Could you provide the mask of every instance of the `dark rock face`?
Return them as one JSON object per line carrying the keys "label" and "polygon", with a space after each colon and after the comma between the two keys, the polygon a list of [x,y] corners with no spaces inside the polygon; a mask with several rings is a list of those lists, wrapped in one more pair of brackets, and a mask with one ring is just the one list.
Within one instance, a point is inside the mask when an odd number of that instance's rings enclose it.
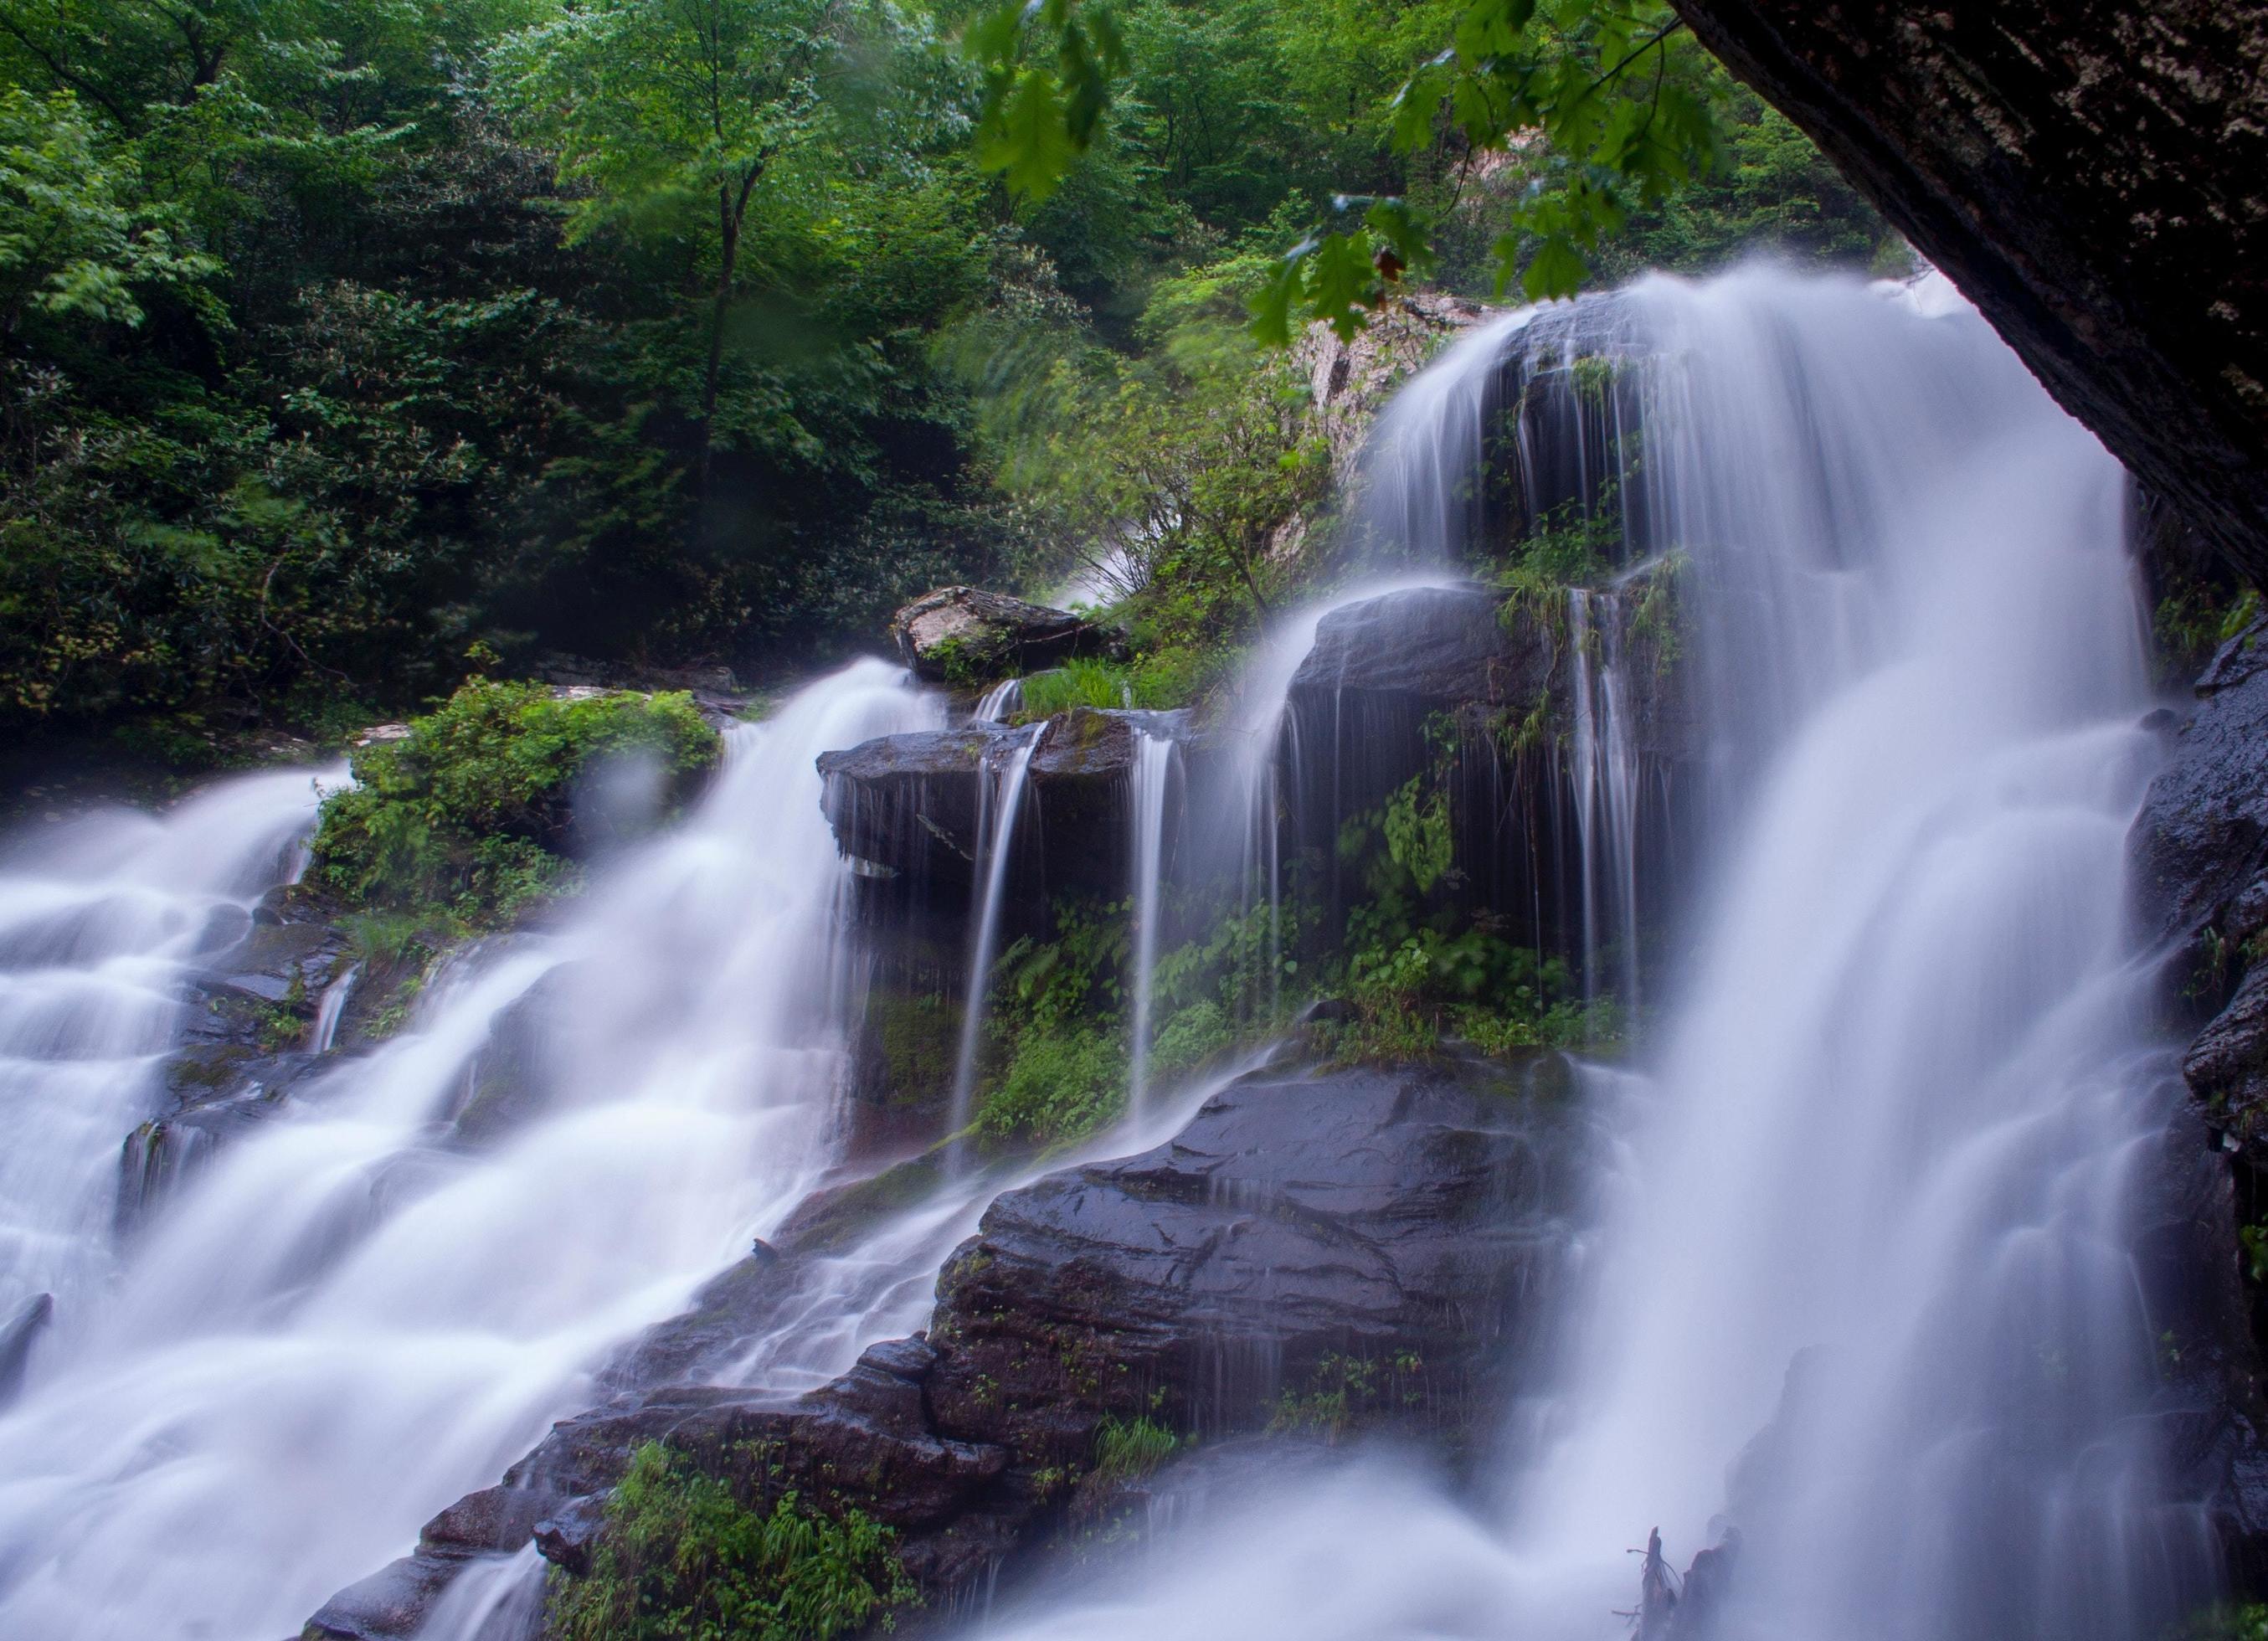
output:
{"label": "dark rock face", "polygon": [[162,1068],[168,1108],[129,1136],[122,1149],[115,1224],[125,1233],[225,1143],[271,1114],[291,1089],[306,1081],[318,1062],[307,1041],[321,997],[353,964],[349,941],[326,906],[295,887],[273,891],[254,911],[241,937],[214,954],[188,982],[180,1045]]}
{"label": "dark rock face", "polygon": [[1175,1140],[1150,1152],[1064,1172],[1001,1197],[946,1267],[930,1333],[871,1346],[843,1377],[800,1396],[686,1383],[733,1343],[785,1315],[800,1261],[842,1247],[844,1199],[816,1203],[781,1239],[710,1284],[695,1311],[648,1334],[608,1376],[614,1401],[557,1427],[498,1487],[471,1495],[427,1524],[417,1553],[336,1596],[309,1625],[310,1635],[364,1641],[407,1633],[468,1559],[515,1552],[530,1542],[571,1573],[585,1569],[603,1523],[603,1501],[641,1444],[663,1440],[761,1502],[788,1488],[823,1511],[858,1509],[897,1531],[900,1558],[933,1610],[1057,1523],[1091,1514],[1118,1481],[1086,1479],[1105,1419],[1148,1417],[1170,1431],[1228,1435],[1274,1428],[1293,1442],[1309,1423],[1401,1421],[1454,1444],[1516,1376],[1561,1269],[1577,1124],[1557,1056],[1540,1055],[1513,1071],[1469,1064],[1248,1078],[1214,1097]]}
{"label": "dark rock face", "polygon": [[1822,6],[1790,0],[1672,0],[1702,41],[1806,131],[1900,229],[1974,301],[2066,408],[2088,425],[2148,489],[2167,497],[2253,581],[2268,581],[2268,4],[2262,0],[2013,0],[1965,7],[1879,0]]}
{"label": "dark rock face", "polygon": [[1290,686],[1292,847],[1330,862],[1340,828],[1451,752],[1446,784],[1465,894],[1476,908],[1497,915],[1516,943],[1563,953],[1577,947],[1583,901],[1578,814],[1577,740],[1587,690],[1595,734],[1607,695],[1600,668],[1609,651],[1621,662],[1616,696],[1634,769],[1638,921],[1649,931],[1666,920],[1680,838],[1697,823],[1703,746],[1677,660],[1675,570],[1660,567],[1586,595],[1588,633],[1578,631],[1567,593],[1507,600],[1503,591],[1477,584],[1400,591],[1344,607],[1327,614]]}
{"label": "dark rock face", "polygon": [[[1010,1446],[1027,1462],[1079,1463],[1099,1417],[1152,1413],[1172,1427],[1221,1433],[1269,1423],[1283,1393],[1306,1390],[1329,1358],[1404,1364],[1388,1402],[1415,1397],[1451,1424],[1520,1350],[1555,1278],[1561,1241],[1566,1112],[1513,1085],[1493,1092],[1478,1075],[1350,1071],[1311,1080],[1246,1079],[1215,1097],[1176,1140],[1147,1154],[1056,1175],[999,1200],[942,1275],[934,1338],[946,1355],[929,1392],[943,1424]],[[1528,1068],[1537,1078],[1557,1077],[1560,1063],[1546,1056]]]}
{"label": "dark rock face", "polygon": [[898,609],[889,629],[904,659],[918,676],[932,681],[964,682],[984,677],[1013,676],[1052,666],[1073,656],[1107,651],[1117,644],[1116,635],[1077,615],[991,592],[963,586],[939,588]]}
{"label": "dark rock face", "polygon": [[[1290,688],[1294,708],[1318,717],[1327,710],[1343,712],[1348,704],[1401,703],[1421,717],[1432,711],[1477,717],[1491,711],[1527,714],[1543,704],[1550,732],[1564,738],[1575,717],[1569,632],[1557,614],[1514,605],[1507,620],[1503,592],[1477,584],[1397,592],[1335,610],[1318,625],[1314,645],[1294,675]],[[1631,634],[1631,729],[1640,755],[1678,762],[1698,755],[1699,731],[1678,688],[1675,669],[1644,633]],[[1602,621],[1615,618],[1616,605],[1636,602],[1646,588],[1635,583],[1626,589],[1594,593]]]}
{"label": "dark rock face", "polygon": [[1002,780],[1006,762],[1036,733],[1012,868],[1019,899],[1035,900],[1064,888],[1119,892],[1126,873],[1128,784],[1136,759],[1137,727],[1202,753],[1189,712],[1137,712],[1077,708],[1049,719],[1038,729],[977,723],[956,730],[894,734],[820,756],[825,811],[845,854],[905,881],[915,898],[959,901],[971,887],[979,845],[980,806]]}
{"label": "dark rock face", "polygon": [[2236,1232],[2268,1213],[2268,965],[2247,960],[2268,925],[2268,644],[2258,628],[2223,646],[2198,683],[2201,703],[2188,722],[2166,726],[2174,742],[2130,835],[2137,923],[2161,954],[2165,1011],[2174,1027],[2196,1032],[2180,1066],[2189,1096],[2168,1128],[2154,1200],[2162,1210],[2139,1250],[2140,1268],[2157,1313],[2183,1343],[2180,1381],[2185,1409],[2174,1423],[2176,1463],[2209,1501],[2237,1588],[2253,1596],[2268,1592],[2268,1401],[2263,1397],[2261,1294],[2240,1279],[2250,1264]]}

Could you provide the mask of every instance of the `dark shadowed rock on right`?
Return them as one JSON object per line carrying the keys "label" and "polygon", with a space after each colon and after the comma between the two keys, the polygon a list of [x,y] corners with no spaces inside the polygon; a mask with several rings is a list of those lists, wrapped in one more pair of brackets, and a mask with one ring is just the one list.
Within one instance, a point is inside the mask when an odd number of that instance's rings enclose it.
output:
{"label": "dark shadowed rock on right", "polygon": [[2006,0],[1955,5],[1935,0],[1672,0],[1701,41],[1819,143],[1830,158],[1980,309],[2064,406],[2094,430],[2149,490],[2168,499],[2251,581],[2268,584],[2268,0]]}

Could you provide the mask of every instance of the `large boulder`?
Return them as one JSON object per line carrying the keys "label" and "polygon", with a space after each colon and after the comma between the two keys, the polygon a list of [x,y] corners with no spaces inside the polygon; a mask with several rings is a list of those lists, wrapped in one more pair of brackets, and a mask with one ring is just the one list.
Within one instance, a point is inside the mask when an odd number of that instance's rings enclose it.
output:
{"label": "large boulder", "polygon": [[939,1278],[936,1315],[927,1334],[873,1345],[843,1377],[799,1395],[703,1382],[755,1333],[804,1312],[798,1293],[838,1260],[859,1216],[897,1200],[835,1194],[706,1290],[693,1313],[648,1333],[603,1377],[613,1400],[560,1425],[496,1487],[469,1496],[429,1522],[415,1554],[335,1597],[309,1625],[309,1635],[364,1641],[407,1634],[468,1561],[515,1553],[530,1542],[571,1576],[583,1572],[605,1527],[604,1501],[644,1443],[663,1441],[761,1505],[787,1490],[828,1513],[855,1509],[895,1529],[902,1566],[934,1612],[1057,1530],[1091,1523],[1151,1467],[1099,1467],[1100,1443],[1142,1420],[1157,1446],[1179,1451],[1186,1436],[1267,1435],[1272,1440],[1386,1423],[1459,1452],[1535,1360],[1534,1337],[1565,1277],[1580,1130],[1565,1061],[1542,1053],[1510,1068],[1470,1063],[1249,1076],[1211,1098],[1173,1142],[1133,1157],[1071,1169],[999,1197]]}
{"label": "large boulder", "polygon": [[2268,581],[2268,0],[1998,0],[1991,5],[1873,0],[1822,6],[1798,0],[1672,0],[1702,42],[1815,139],[1843,172],[1979,307],[2066,408],[2090,427],[2150,490],[2165,495],[2253,581]]}
{"label": "large boulder", "polygon": [[989,679],[1015,676],[1056,666],[1073,656],[1108,651],[1119,643],[1117,633],[1079,615],[989,591],[958,585],[936,589],[895,611],[890,624],[890,634],[909,667],[920,677],[933,681],[968,684]]}

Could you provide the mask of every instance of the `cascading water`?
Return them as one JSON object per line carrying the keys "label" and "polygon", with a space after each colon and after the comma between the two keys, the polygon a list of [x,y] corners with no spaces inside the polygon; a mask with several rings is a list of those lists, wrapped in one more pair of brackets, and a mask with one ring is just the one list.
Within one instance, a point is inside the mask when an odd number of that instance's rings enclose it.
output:
{"label": "cascading water", "polygon": [[299,769],[235,779],[158,817],[119,812],[76,821],[21,845],[0,870],[0,1320],[44,1292],[55,1296],[59,1325],[71,1328],[83,1290],[107,1265],[120,1142],[152,1111],[158,1061],[173,1044],[184,1011],[180,988],[193,964],[242,938],[260,894],[296,874],[319,797],[315,776]]}
{"label": "cascading water", "polygon": [[[2135,1637],[2161,1633],[2214,1588],[2215,1564],[2199,1516],[2168,1479],[2154,1409],[2161,1345],[2132,1250],[2165,1109],[2168,1056],[2146,1037],[2144,971],[2124,938],[2123,836],[2154,764],[2134,576],[2123,546],[2123,476],[1970,312],[1922,307],[1855,283],[1752,269],[1698,286],[1665,279],[1497,327],[1485,342],[1525,377],[1592,359],[1624,439],[1575,452],[1578,482],[1618,479],[1631,555],[1676,553],[1692,694],[1720,778],[1708,879],[1646,1061],[1614,1079],[1616,1115],[1636,1124],[1627,1175],[1604,1183],[1594,1277],[1565,1334],[1551,1405],[1521,1420],[1489,1502],[1475,1508],[1381,1460],[1169,1545],[1115,1596],[1083,1593],[1010,1629],[1027,1636],[1593,1637],[1623,1628],[1651,1527],[1681,1561],[1737,1528],[1715,1634],[1763,1638]],[[1523,445],[1533,519],[1540,455]]]}
{"label": "cascading water", "polygon": [[[59,1347],[0,1430],[0,1633],[48,1638],[290,1634],[332,1593],[407,1549],[436,1507],[490,1481],[556,1418],[587,1402],[590,1374],[626,1336],[680,1308],[697,1284],[772,1228],[835,1157],[845,1060],[837,906],[848,876],[821,813],[816,753],[939,719],[890,666],[869,661],[803,692],[765,725],[734,730],[715,787],[683,826],[615,865],[557,930],[477,956],[439,986],[413,1032],[334,1069],[223,1154],[149,1226],[115,1289]],[[481,1110],[468,1074],[505,1012],[532,1011],[543,1047],[527,1110]]]}
{"label": "cascading water", "polygon": [[1572,674],[1572,795],[1578,835],[1584,990],[1587,1002],[1602,997],[1604,956],[1610,949],[1616,956],[1616,995],[1634,1019],[1638,1003],[1638,894],[1637,875],[1638,762],[1631,731],[1623,644],[1624,614],[1616,593],[1577,587],[1568,589],[1569,659]]}
{"label": "cascading water", "polygon": [[[1034,727],[1011,747],[997,769],[982,771],[976,867],[978,880],[961,1029],[958,1042],[948,1132],[959,1135],[971,1121],[991,968],[996,958],[1014,855],[1017,825],[1022,812],[1030,765],[1044,728]],[[966,1148],[954,1145],[957,1162]]]}
{"label": "cascading water", "polygon": [[1131,813],[1130,879],[1132,887],[1133,952],[1133,992],[1130,1011],[1129,1110],[1138,1117],[1144,1109],[1147,1091],[1152,1012],[1159,940],[1167,799],[1178,750],[1174,740],[1138,726],[1130,798]]}

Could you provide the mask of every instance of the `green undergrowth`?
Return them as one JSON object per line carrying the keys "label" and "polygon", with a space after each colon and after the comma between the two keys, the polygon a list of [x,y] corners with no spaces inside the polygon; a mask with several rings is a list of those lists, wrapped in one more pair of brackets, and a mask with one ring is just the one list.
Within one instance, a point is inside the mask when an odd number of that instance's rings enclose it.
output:
{"label": "green undergrowth", "polygon": [[1104,1417],[1095,1432],[1094,1461],[1086,1481],[1090,1487],[1124,1485],[1147,1478],[1176,1453],[1182,1443],[1176,1433],[1145,1415],[1125,1420],[1114,1415]]}
{"label": "green undergrowth", "polygon": [[1295,1433],[1316,1436],[1333,1443],[1364,1422],[1422,1405],[1425,1393],[1425,1363],[1415,1351],[1402,1350],[1384,1360],[1332,1352],[1323,1356],[1311,1371],[1304,1385],[1283,1387],[1267,1428],[1270,1434]]}
{"label": "green undergrowth", "polygon": [[[1027,1142],[1057,1147],[1102,1129],[1123,1111],[1130,1069],[1133,938],[1130,901],[1065,898],[1055,904],[1050,939],[1021,937],[1004,952],[993,968],[987,1080],[975,1115],[979,1132],[996,1143]],[[1152,1085],[1172,1085],[1281,1024],[1290,998],[1269,982],[1270,965],[1277,961],[1268,938],[1267,907],[1215,918],[1200,937],[1177,943],[1160,954],[1153,973],[1149,1079]],[[1167,907],[1169,927],[1185,921]]]}
{"label": "green undergrowth", "polygon": [[1437,761],[1375,807],[1344,823],[1336,844],[1342,873],[1364,891],[1347,913],[1333,979],[1351,1015],[1321,1028],[1331,1055],[1348,1061],[1422,1056],[1449,1037],[1491,1056],[1531,1048],[1604,1048],[1620,1039],[1623,1024],[1616,1004],[1606,997],[1586,1001],[1567,961],[1508,939],[1491,916],[1466,904],[1445,785],[1459,750],[1437,734]]}
{"label": "green undergrowth", "polygon": [[1227,664],[1227,655],[1189,647],[1160,650],[1123,663],[1097,659],[1074,659],[1057,667],[1025,677],[1016,722],[1036,722],[1074,708],[1167,710],[1197,704],[1221,675]]}
{"label": "green undergrowth", "polygon": [[896,1553],[895,1532],[853,1509],[833,1517],[811,1509],[791,1490],[766,1508],[724,1477],[705,1473],[688,1456],[652,1441],[639,1448],[611,1498],[588,1573],[579,1578],[555,1571],[549,1588],[547,1634],[559,1641],[821,1641],[858,1630],[917,1598]]}
{"label": "green undergrowth", "polygon": [[412,721],[407,738],[362,747],[351,758],[355,785],[327,797],[313,845],[309,880],[357,909],[357,936],[368,954],[401,958],[416,945],[510,924],[536,905],[578,885],[580,872],[570,852],[573,799],[580,778],[614,758],[649,760],[666,807],[718,758],[721,742],[686,695],[615,693],[568,700],[538,685],[475,681],[463,687],[434,713]]}
{"label": "green undergrowth", "polygon": [[2174,1633],[2171,1641],[2268,1641],[2268,1603],[2234,1604],[2224,1603],[2202,1610]]}

